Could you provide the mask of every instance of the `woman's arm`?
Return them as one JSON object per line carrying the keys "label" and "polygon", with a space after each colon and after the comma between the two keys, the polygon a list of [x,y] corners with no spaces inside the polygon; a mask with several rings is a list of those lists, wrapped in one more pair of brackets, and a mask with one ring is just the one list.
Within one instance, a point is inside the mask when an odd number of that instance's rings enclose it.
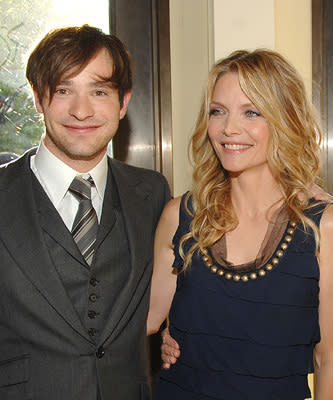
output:
{"label": "woman's arm", "polygon": [[174,257],[172,239],[178,227],[179,221],[179,217],[180,197],[169,201],[164,209],[156,230],[154,244],[154,266],[152,278],[150,302],[149,311],[147,321],[147,334],[150,335],[157,332],[163,322],[167,317],[176,288],[177,274],[172,268]]}
{"label": "woman's arm", "polygon": [[317,345],[315,349],[315,400],[328,400],[332,399],[333,393],[333,206],[328,206],[323,215],[320,226],[320,231],[321,237],[320,246],[319,263],[320,269],[319,320],[321,336],[321,341]]}

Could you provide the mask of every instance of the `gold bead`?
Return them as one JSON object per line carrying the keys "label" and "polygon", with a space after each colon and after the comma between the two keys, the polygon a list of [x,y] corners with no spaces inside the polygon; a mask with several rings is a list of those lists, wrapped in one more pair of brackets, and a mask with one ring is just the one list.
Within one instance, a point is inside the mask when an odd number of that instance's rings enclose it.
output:
{"label": "gold bead", "polygon": [[220,268],[217,272],[217,273],[219,276],[223,276],[224,275],[224,271],[221,269]]}
{"label": "gold bead", "polygon": [[216,273],[218,269],[215,265],[214,265],[210,267],[210,270],[214,273]]}
{"label": "gold bead", "polygon": [[284,242],[281,244],[281,249],[284,250],[286,250],[288,248],[288,244]]}
{"label": "gold bead", "polygon": [[241,279],[243,282],[247,282],[249,278],[248,279],[248,275],[243,275],[242,274]]}
{"label": "gold bead", "polygon": [[232,279],[233,275],[230,273],[226,273],[225,276],[226,279],[228,280]]}
{"label": "gold bead", "polygon": [[204,262],[208,261],[208,256],[206,255],[204,256],[202,256],[202,258]]}
{"label": "gold bead", "polygon": [[259,276],[263,277],[264,276],[266,275],[266,271],[262,269],[261,268],[258,272]]}
{"label": "gold bead", "polygon": [[211,257],[208,256],[206,261],[205,262],[207,266],[207,267],[211,267],[213,264]]}
{"label": "gold bead", "polygon": [[274,257],[271,262],[273,262],[271,263],[275,266],[280,263],[279,262],[280,260],[278,258]]}
{"label": "gold bead", "polygon": [[273,268],[272,264],[267,264],[265,268],[266,268],[267,271],[271,271]]}
{"label": "gold bead", "polygon": [[289,235],[285,236],[285,239],[284,240],[289,243],[292,241],[292,237]]}
{"label": "gold bead", "polygon": [[293,228],[290,228],[286,231],[291,235],[293,235],[295,231]]}
{"label": "gold bead", "polygon": [[277,257],[281,258],[284,254],[285,253],[281,250],[278,250],[276,253]]}
{"label": "gold bead", "polygon": [[253,271],[250,275],[250,277],[252,280],[256,280],[257,278],[257,274],[254,272]]}
{"label": "gold bead", "polygon": [[295,221],[291,221],[290,224],[292,227],[296,227],[296,222]]}
{"label": "gold bead", "polygon": [[239,274],[235,274],[233,277],[233,280],[236,282],[238,282],[241,278]]}

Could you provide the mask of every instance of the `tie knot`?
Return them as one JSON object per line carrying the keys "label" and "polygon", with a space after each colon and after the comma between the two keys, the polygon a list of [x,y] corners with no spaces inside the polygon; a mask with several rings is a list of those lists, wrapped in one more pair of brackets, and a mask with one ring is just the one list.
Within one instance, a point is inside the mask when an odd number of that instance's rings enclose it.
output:
{"label": "tie knot", "polygon": [[91,176],[90,175],[88,179],[85,179],[81,176],[76,176],[73,180],[69,188],[70,191],[80,199],[91,199],[91,187],[95,185],[94,184],[93,180]]}

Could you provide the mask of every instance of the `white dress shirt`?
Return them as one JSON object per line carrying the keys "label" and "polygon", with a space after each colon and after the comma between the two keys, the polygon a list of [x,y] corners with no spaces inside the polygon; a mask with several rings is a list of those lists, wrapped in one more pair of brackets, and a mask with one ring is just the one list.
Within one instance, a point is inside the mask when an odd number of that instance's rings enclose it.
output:
{"label": "white dress shirt", "polygon": [[79,201],[68,189],[75,176],[80,175],[86,178],[90,175],[96,185],[92,187],[92,203],[97,215],[99,223],[101,218],[103,201],[106,184],[108,167],[106,154],[103,158],[91,171],[83,174],[74,170],[51,153],[44,144],[43,138],[39,145],[36,155],[31,157],[30,167],[63,220],[68,229],[71,230],[78,208]]}

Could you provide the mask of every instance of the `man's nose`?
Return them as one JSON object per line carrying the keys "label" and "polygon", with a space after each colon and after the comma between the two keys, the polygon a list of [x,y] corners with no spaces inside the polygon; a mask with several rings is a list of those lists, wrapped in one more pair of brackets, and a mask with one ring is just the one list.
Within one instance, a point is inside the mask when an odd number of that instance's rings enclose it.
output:
{"label": "man's nose", "polygon": [[79,120],[82,121],[94,115],[94,109],[88,96],[84,95],[77,95],[72,98],[69,109],[69,114]]}

